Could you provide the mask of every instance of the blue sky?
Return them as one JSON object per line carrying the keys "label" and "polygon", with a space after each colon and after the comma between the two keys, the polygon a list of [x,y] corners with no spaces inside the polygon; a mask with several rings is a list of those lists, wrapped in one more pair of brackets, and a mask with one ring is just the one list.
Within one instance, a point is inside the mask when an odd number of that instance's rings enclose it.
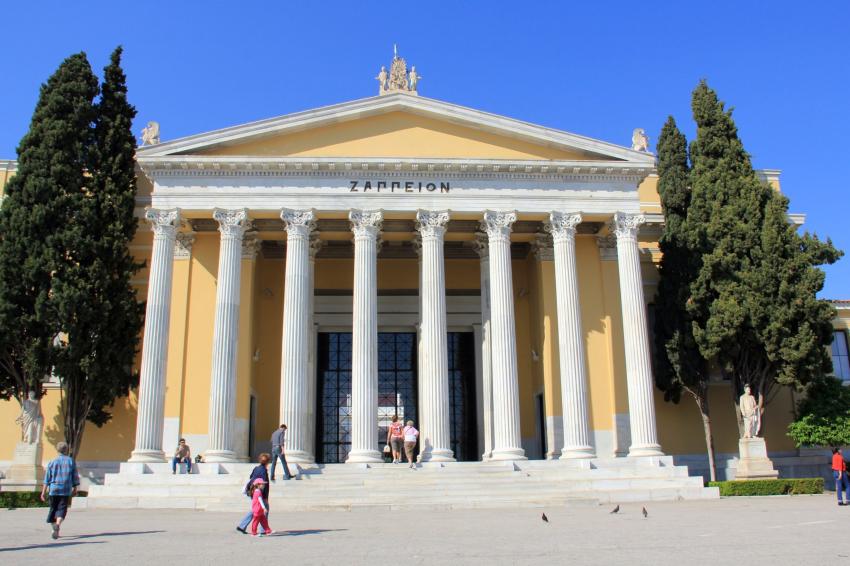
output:
{"label": "blue sky", "polygon": [[[691,140],[690,92],[703,77],[734,110],[739,132],[757,168],[782,168],[782,189],[791,199],[791,211],[807,213],[806,227],[850,253],[847,169],[850,140],[850,3],[845,1],[801,2],[522,2],[217,2],[213,1],[49,2],[15,2],[4,6],[0,51],[5,54],[0,102],[0,158],[15,158],[15,147],[27,128],[40,86],[66,55],[84,50],[99,74],[116,44],[123,44],[131,99],[138,109],[136,133],[148,119],[161,122],[163,140],[375,94],[377,70],[391,59],[393,42],[423,76],[420,94],[628,146],[633,127],[645,127],[653,146],[666,116],[671,113]],[[827,269],[826,298],[850,299],[850,257]]]}

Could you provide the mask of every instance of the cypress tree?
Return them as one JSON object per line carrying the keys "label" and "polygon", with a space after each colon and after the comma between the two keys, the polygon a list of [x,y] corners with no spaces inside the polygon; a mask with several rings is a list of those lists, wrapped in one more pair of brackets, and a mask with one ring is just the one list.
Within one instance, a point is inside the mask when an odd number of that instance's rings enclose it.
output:
{"label": "cypress tree", "polygon": [[142,325],[143,309],[131,284],[131,279],[141,266],[133,260],[128,247],[136,231],[137,221],[134,214],[136,188],[135,159],[136,142],[130,127],[137,112],[127,100],[126,78],[120,64],[122,51],[120,47],[113,52],[109,65],[105,68],[100,100],[95,106],[96,117],[93,129],[93,141],[88,157],[89,177],[87,187],[73,195],[76,222],[65,243],[67,253],[56,277],[55,300],[67,332],[67,344],[58,351],[56,368],[62,379],[64,395],[63,414],[65,438],[75,455],[79,450],[86,420],[102,427],[111,417],[110,408],[116,398],[126,396],[137,383],[137,376],[132,368]]}
{"label": "cypress tree", "polygon": [[41,88],[29,130],[17,148],[18,170],[5,186],[5,196],[0,214],[0,396],[7,399],[13,396],[21,401],[30,390],[42,394],[42,379],[51,373],[53,342],[62,327],[52,303],[53,274],[63,253],[64,233],[73,220],[69,215],[69,195],[78,194],[86,184],[85,171],[94,113],[92,102],[99,88],[84,53],[68,57]]}
{"label": "cypress tree", "polygon": [[740,428],[741,419],[737,401],[744,384],[750,384],[757,396],[761,414],[779,384],[801,387],[824,369],[828,356],[823,347],[828,341],[827,324],[833,316],[830,304],[815,298],[823,283],[823,274],[817,266],[835,261],[841,255],[829,242],[823,243],[808,235],[801,236],[787,223],[787,200],[757,177],[737,133],[731,110],[727,111],[714,92],[703,80],[693,92],[692,106],[698,136],[691,146],[691,202],[687,218],[689,247],[702,261],[692,286],[687,310],[692,319],[693,336],[704,358],[716,361],[722,373],[731,381]]}
{"label": "cypress tree", "polygon": [[702,417],[711,482],[716,479],[713,440],[709,410],[707,365],[693,337],[692,321],[687,309],[691,285],[699,269],[699,256],[692,253],[689,247],[687,216],[691,200],[687,142],[671,115],[661,130],[657,147],[658,190],[665,219],[664,229],[658,243],[663,256],[660,263],[660,279],[655,304],[655,372],[656,384],[665,394],[665,400],[679,403],[683,391],[688,393],[696,403]]}

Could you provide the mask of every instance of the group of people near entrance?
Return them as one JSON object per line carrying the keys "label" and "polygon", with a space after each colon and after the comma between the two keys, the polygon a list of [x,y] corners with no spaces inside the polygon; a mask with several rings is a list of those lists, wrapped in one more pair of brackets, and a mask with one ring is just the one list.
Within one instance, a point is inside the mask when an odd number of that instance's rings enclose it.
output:
{"label": "group of people near entrance", "polygon": [[[252,536],[270,535],[274,533],[268,523],[270,482],[274,482],[276,467],[279,461],[282,467],[285,480],[293,479],[286,461],[284,449],[287,427],[284,423],[271,435],[272,453],[259,454],[258,465],[253,469],[243,492],[251,501],[251,509],[237,526],[236,530],[246,535],[249,524]],[[50,506],[47,519],[52,528],[52,538],[58,539],[61,525],[67,515],[72,497],[76,495],[80,480],[75,461],[69,455],[69,445],[63,441],[55,445],[59,455],[48,464],[41,493],[42,502],[49,500]],[[393,455],[393,463],[401,463],[401,452],[403,447],[410,467],[414,469],[414,453],[419,434],[412,420],[407,421],[406,426],[402,426],[398,416],[394,416],[387,435],[387,448],[391,448]],[[187,474],[191,473],[193,463],[190,449],[185,439],[181,438],[172,458],[172,473],[176,474],[180,465],[185,464]],[[270,462],[271,468],[270,475],[267,468]]]}
{"label": "group of people near entrance", "polygon": [[401,463],[401,452],[403,447],[410,468],[415,468],[414,461],[414,454],[419,432],[414,426],[413,420],[408,420],[404,428],[397,415],[394,415],[388,429],[387,440],[387,446],[391,448],[394,464]]}

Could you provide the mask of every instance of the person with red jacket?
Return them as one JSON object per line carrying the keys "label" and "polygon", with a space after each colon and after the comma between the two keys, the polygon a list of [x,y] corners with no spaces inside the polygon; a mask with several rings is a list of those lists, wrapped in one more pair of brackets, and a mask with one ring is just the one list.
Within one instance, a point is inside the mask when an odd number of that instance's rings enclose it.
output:
{"label": "person with red jacket", "polygon": [[[836,492],[839,506],[850,505],[850,481],[848,481],[846,463],[839,448],[833,448],[832,465],[833,476],[835,480]],[[842,489],[845,493],[844,501],[842,501]]]}

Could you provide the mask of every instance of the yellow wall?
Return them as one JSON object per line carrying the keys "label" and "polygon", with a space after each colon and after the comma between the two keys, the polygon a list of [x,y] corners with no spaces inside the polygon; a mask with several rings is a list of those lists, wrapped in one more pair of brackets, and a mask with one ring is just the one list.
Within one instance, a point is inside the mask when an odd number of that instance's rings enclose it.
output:
{"label": "yellow wall", "polygon": [[592,155],[535,144],[405,112],[393,112],[284,135],[271,137],[231,146],[225,146],[198,152],[202,155],[240,155],[308,157],[379,157],[424,158],[546,159],[567,160],[611,159],[597,155]]}

